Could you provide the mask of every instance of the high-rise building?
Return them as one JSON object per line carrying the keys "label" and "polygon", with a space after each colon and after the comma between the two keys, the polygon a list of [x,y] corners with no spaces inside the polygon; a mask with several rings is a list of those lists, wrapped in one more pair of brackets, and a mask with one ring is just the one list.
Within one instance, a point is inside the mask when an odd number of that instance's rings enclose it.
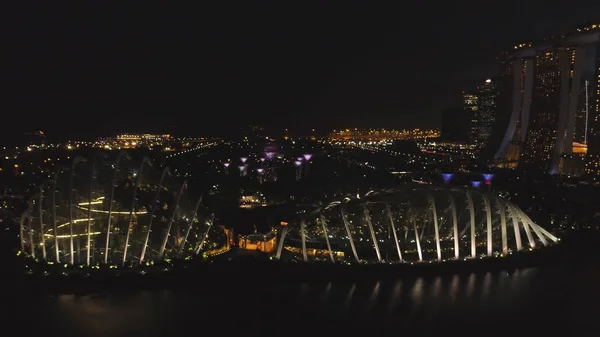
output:
{"label": "high-rise building", "polygon": [[458,142],[465,142],[469,141],[470,122],[471,118],[465,109],[459,107],[455,108],[450,108],[442,111],[441,133],[440,138],[445,141]]}
{"label": "high-rise building", "polygon": [[[493,126],[495,121],[497,88],[495,83],[491,79],[487,79],[483,84],[477,86],[475,94],[470,96],[476,96],[476,106],[469,107],[471,111],[470,136],[470,142],[480,147],[485,146],[491,135]],[[465,94],[465,106],[467,109],[467,100]]]}
{"label": "high-rise building", "polygon": [[586,107],[589,115],[588,120],[590,126],[587,135],[587,146],[588,144],[585,166],[586,164],[586,173],[595,177],[600,177],[600,45],[597,45],[594,69],[594,72],[586,86],[586,90],[588,94],[586,97],[587,101]]}
{"label": "high-rise building", "polygon": [[471,140],[471,125],[473,124],[473,120],[476,119],[477,112],[479,108],[479,97],[476,92],[468,92],[467,93],[463,92],[463,106],[464,112],[468,119],[468,128],[469,140]]}
{"label": "high-rise building", "polygon": [[494,158],[497,163],[512,166],[518,163],[519,167],[529,170],[540,170],[551,173],[574,174],[583,162],[582,158],[588,148],[586,142],[592,142],[595,135],[589,134],[589,108],[586,109],[586,100],[590,100],[589,91],[598,91],[598,81],[590,82],[599,66],[598,50],[600,43],[600,25],[591,25],[553,39],[547,39],[538,43],[524,43],[514,46],[513,50],[502,56],[502,71],[499,85],[498,118],[501,129],[501,137],[494,137],[489,148],[494,149]]}

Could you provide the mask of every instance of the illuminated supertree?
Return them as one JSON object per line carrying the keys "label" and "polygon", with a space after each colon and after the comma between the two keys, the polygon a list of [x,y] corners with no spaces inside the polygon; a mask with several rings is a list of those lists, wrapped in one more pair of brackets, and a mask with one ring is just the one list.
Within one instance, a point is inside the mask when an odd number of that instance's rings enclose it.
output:
{"label": "illuminated supertree", "polygon": [[247,162],[248,158],[246,157],[241,157],[240,159],[243,164],[245,164]]}
{"label": "illuminated supertree", "polygon": [[302,176],[302,162],[300,161],[296,161],[294,162],[296,169],[296,180],[300,180]]}
{"label": "illuminated supertree", "polygon": [[488,185],[491,189],[492,179],[494,178],[494,174],[489,173],[487,174],[483,174],[484,179],[485,181],[485,185]]}
{"label": "illuminated supertree", "polygon": [[310,164],[310,161],[312,157],[312,154],[304,154],[303,156],[305,160],[304,163],[305,163],[305,167],[304,172],[305,176],[308,175],[309,168]]}
{"label": "illuminated supertree", "polygon": [[256,170],[258,175],[258,180],[261,185],[263,182],[263,174],[264,170],[263,168],[259,168]]}
{"label": "illuminated supertree", "polygon": [[240,177],[242,177],[246,176],[247,172],[246,171],[247,166],[245,165],[241,165],[239,166],[238,167],[238,168],[240,172]]}
{"label": "illuminated supertree", "polygon": [[229,168],[230,164],[229,162],[225,162],[224,164],[223,162],[224,170],[225,174],[228,175],[229,173]]}
{"label": "illuminated supertree", "polygon": [[479,188],[481,184],[481,181],[471,181],[471,183],[472,187],[477,188]]}
{"label": "illuminated supertree", "polygon": [[276,154],[275,152],[265,152],[265,156],[267,160],[268,159],[270,160],[274,158]]}
{"label": "illuminated supertree", "polygon": [[452,179],[454,175],[455,174],[449,173],[442,173],[442,178],[445,184],[449,184]]}

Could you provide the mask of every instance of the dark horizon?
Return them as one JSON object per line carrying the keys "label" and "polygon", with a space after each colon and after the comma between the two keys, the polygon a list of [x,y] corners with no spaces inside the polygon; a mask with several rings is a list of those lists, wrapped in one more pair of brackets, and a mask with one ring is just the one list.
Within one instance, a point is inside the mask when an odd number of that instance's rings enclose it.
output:
{"label": "dark horizon", "polygon": [[2,109],[10,125],[3,138],[38,129],[44,130],[51,138],[87,138],[113,135],[124,132],[160,132],[196,136],[215,136],[232,134],[246,124],[261,124],[272,130],[288,129],[298,132],[315,128],[321,133],[334,128],[352,127],[421,128],[439,127],[441,110],[459,105],[461,92],[496,74],[498,67],[496,56],[516,43],[562,32],[594,19],[590,14],[600,11],[600,3],[589,1],[575,1],[551,7],[541,1],[519,2],[514,0],[495,7],[468,0],[462,7],[451,3],[425,3],[416,1],[409,6],[352,5],[336,6],[325,1],[296,8],[289,5],[240,5],[229,8],[216,5],[169,9],[149,6],[123,6],[118,11],[103,5],[81,5],[66,11],[61,8],[15,9],[7,21],[11,31],[5,38],[10,67],[5,75],[9,85]]}

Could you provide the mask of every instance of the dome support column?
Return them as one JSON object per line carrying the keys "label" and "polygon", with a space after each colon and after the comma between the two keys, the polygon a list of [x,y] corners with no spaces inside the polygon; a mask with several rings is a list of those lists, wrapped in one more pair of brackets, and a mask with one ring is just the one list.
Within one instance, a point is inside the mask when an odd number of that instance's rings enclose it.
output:
{"label": "dome support column", "polygon": [[[140,258],[140,264],[142,264],[144,260],[146,251],[148,244],[155,212],[158,207],[158,201],[163,185],[163,181],[166,175],[171,173],[169,167],[165,167],[162,173],[158,184],[157,191],[156,195],[153,202],[152,209],[150,213],[150,217],[147,231],[145,239]],[[108,241],[107,246],[108,248]]]}
{"label": "dome support column", "polygon": [[454,247],[455,259],[459,260],[460,256],[459,236],[458,229],[458,219],[455,198],[451,195],[449,195],[450,202],[451,212],[453,227]]}
{"label": "dome support column", "polygon": [[42,256],[43,260],[46,260],[47,256],[46,255],[46,248],[44,232],[43,215],[43,209],[42,204],[43,200],[44,188],[45,183],[40,184],[40,189],[38,199],[39,220],[40,232],[41,240],[40,242],[42,250]]}
{"label": "dome support column", "polygon": [[104,259],[104,263],[108,263],[109,248],[110,236],[111,224],[114,194],[115,184],[116,186],[119,170],[119,166],[121,158],[131,159],[127,153],[121,150],[117,156],[114,166],[114,169],[112,182],[110,195],[108,215],[107,224],[107,229],[105,249]]}
{"label": "dome support column", "polygon": [[482,195],[483,197],[486,214],[486,233],[487,239],[486,237],[487,245],[487,256],[489,257],[493,256],[493,238],[492,233],[493,235],[492,222],[492,213],[491,204],[489,199],[487,195]]}
{"label": "dome support column", "polygon": [[385,204],[387,214],[389,219],[391,228],[393,235],[400,262],[403,262],[403,260],[400,246],[394,222],[393,217],[389,203]]}
{"label": "dome support column", "polygon": [[351,247],[356,262],[360,263],[360,259],[356,250],[349,224],[347,219],[346,214],[342,205],[340,205],[340,211],[342,219],[343,220],[347,235],[349,243]]}
{"label": "dome support column", "polygon": [[363,204],[363,208],[365,219],[369,228],[371,236],[378,260],[378,262],[382,262],[382,259],[379,247],[377,240],[376,234],[373,227],[369,210],[367,204]]}
{"label": "dome support column", "polygon": [[278,247],[276,255],[276,259],[279,260],[280,260],[281,255],[285,238],[288,230],[288,228],[287,226],[282,229],[282,230],[278,245]]}
{"label": "dome support column", "polygon": [[190,223],[188,227],[182,243],[180,249],[180,255],[183,254],[184,250],[188,237],[190,233],[196,217],[198,209],[202,201],[203,197],[202,194],[195,205],[194,211],[190,220]]}
{"label": "dome support column", "polygon": [[327,226],[326,222],[325,217],[321,214],[319,218],[324,235],[325,240],[329,254],[330,258],[333,263],[335,263],[335,259],[331,247],[328,235]]}
{"label": "dome support column", "polygon": [[58,240],[57,224],[56,213],[56,189],[58,177],[60,173],[60,168],[57,167],[55,172],[53,181],[52,186],[52,196],[51,200],[52,206],[52,217],[54,237],[55,250],[55,254],[56,262],[60,264],[60,254]]}
{"label": "dome support column", "polygon": [[[149,158],[145,157],[142,160],[138,174],[133,191],[131,207],[129,215],[129,221],[126,234],[125,247],[124,245],[122,264],[125,265],[127,257],[128,247],[129,245],[130,233],[132,230],[133,219],[137,194],[137,190],[140,184],[144,165],[146,164],[150,167],[153,165]],[[177,210],[177,205],[175,210]]]}
{"label": "dome support column", "polygon": [[301,219],[300,226],[301,243],[302,249],[303,262],[308,262],[307,254],[306,241],[306,230],[305,221]]}
{"label": "dome support column", "polygon": [[438,221],[437,210],[435,200],[431,193],[428,193],[428,196],[433,218],[434,224],[434,231],[435,235],[436,247],[437,257],[438,261],[442,261],[441,250],[439,232],[439,226]]}
{"label": "dome support column", "polygon": [[[185,188],[186,188],[187,184],[187,180],[185,180],[182,185],[178,194],[174,209],[168,224],[166,234],[165,232],[163,240],[159,253],[159,258],[163,260],[164,254],[164,252],[166,248],[170,234],[171,228],[179,209],[179,204]],[[209,230],[212,223],[212,221],[210,225],[209,226]],[[208,234],[208,229],[207,232]]]}
{"label": "dome support column", "polygon": [[419,258],[419,262],[422,262],[423,260],[422,252],[419,235],[416,222],[416,216],[414,212],[412,211],[412,207],[409,211],[410,216],[411,214],[413,226],[415,234],[415,237],[417,248]]}
{"label": "dome support column", "polygon": [[477,256],[476,243],[475,220],[475,212],[473,200],[472,195],[470,191],[466,191],[467,200],[470,218],[470,230],[471,252],[471,258],[476,258]]}
{"label": "dome support column", "polygon": [[508,252],[507,236],[506,219],[505,205],[499,199],[495,199],[500,217],[501,227],[501,234],[502,254],[506,255]]}
{"label": "dome support column", "polygon": [[516,243],[516,247],[517,251],[523,250],[522,249],[522,244],[521,233],[519,227],[517,213],[513,206],[509,204],[508,207],[511,214],[511,216],[514,232]]}
{"label": "dome support column", "polygon": [[[211,219],[208,227],[202,238],[202,239],[199,243],[196,249],[196,254],[200,254],[199,253],[202,249],[205,242],[208,237],[209,232],[214,222],[215,215],[214,212],[211,216]],[[162,259],[162,255],[161,253],[161,257]],[[167,238],[169,237],[167,236],[166,236]]]}
{"label": "dome support column", "polygon": [[[74,220],[73,213],[73,195],[75,171],[76,166],[79,162],[83,163],[87,162],[87,159],[83,157],[75,157],[72,162],[70,178],[69,185],[69,198],[68,202],[69,212],[69,227],[70,263],[73,266],[75,262],[74,258],[75,258],[74,250],[73,233]],[[79,257],[79,251],[78,254]]]}
{"label": "dome support column", "polygon": [[545,246],[549,245],[546,239],[538,229],[539,227],[531,221],[531,220],[524,212],[520,211],[523,221],[527,223],[529,227],[533,230],[540,240],[544,246]]}

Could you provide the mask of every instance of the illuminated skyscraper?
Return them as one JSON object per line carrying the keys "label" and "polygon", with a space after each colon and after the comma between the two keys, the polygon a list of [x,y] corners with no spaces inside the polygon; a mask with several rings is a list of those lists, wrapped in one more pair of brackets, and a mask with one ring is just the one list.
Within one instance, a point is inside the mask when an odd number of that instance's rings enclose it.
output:
{"label": "illuminated skyscraper", "polygon": [[[600,25],[592,25],[553,39],[545,40],[539,43],[524,43],[514,46],[513,50],[503,56],[498,113],[501,115],[499,125],[503,131],[497,142],[492,142],[490,146],[495,149],[494,159],[498,162],[512,162],[522,168],[532,170],[541,170],[552,174],[561,172],[562,168],[572,172],[572,165],[568,161],[582,156],[573,156],[585,151],[585,146],[579,146],[581,141],[586,141],[586,124],[590,119],[585,117],[586,88],[586,78],[588,82],[587,91],[598,91],[598,82],[588,83],[593,73],[597,73]],[[587,140],[591,141],[593,135],[589,134]]]}
{"label": "illuminated skyscraper", "polygon": [[[471,107],[470,142],[477,145],[482,148],[490,138],[495,120],[497,88],[495,83],[491,79],[487,79],[484,83],[478,86],[475,94],[476,100],[476,106]],[[465,106],[467,103],[467,99],[465,99]]]}
{"label": "illuminated skyscraper", "polygon": [[594,74],[587,87],[588,92],[587,103],[587,107],[589,115],[588,120],[590,125],[587,136],[587,146],[588,144],[586,160],[586,173],[596,177],[600,176],[600,46],[597,46],[594,70]]}

